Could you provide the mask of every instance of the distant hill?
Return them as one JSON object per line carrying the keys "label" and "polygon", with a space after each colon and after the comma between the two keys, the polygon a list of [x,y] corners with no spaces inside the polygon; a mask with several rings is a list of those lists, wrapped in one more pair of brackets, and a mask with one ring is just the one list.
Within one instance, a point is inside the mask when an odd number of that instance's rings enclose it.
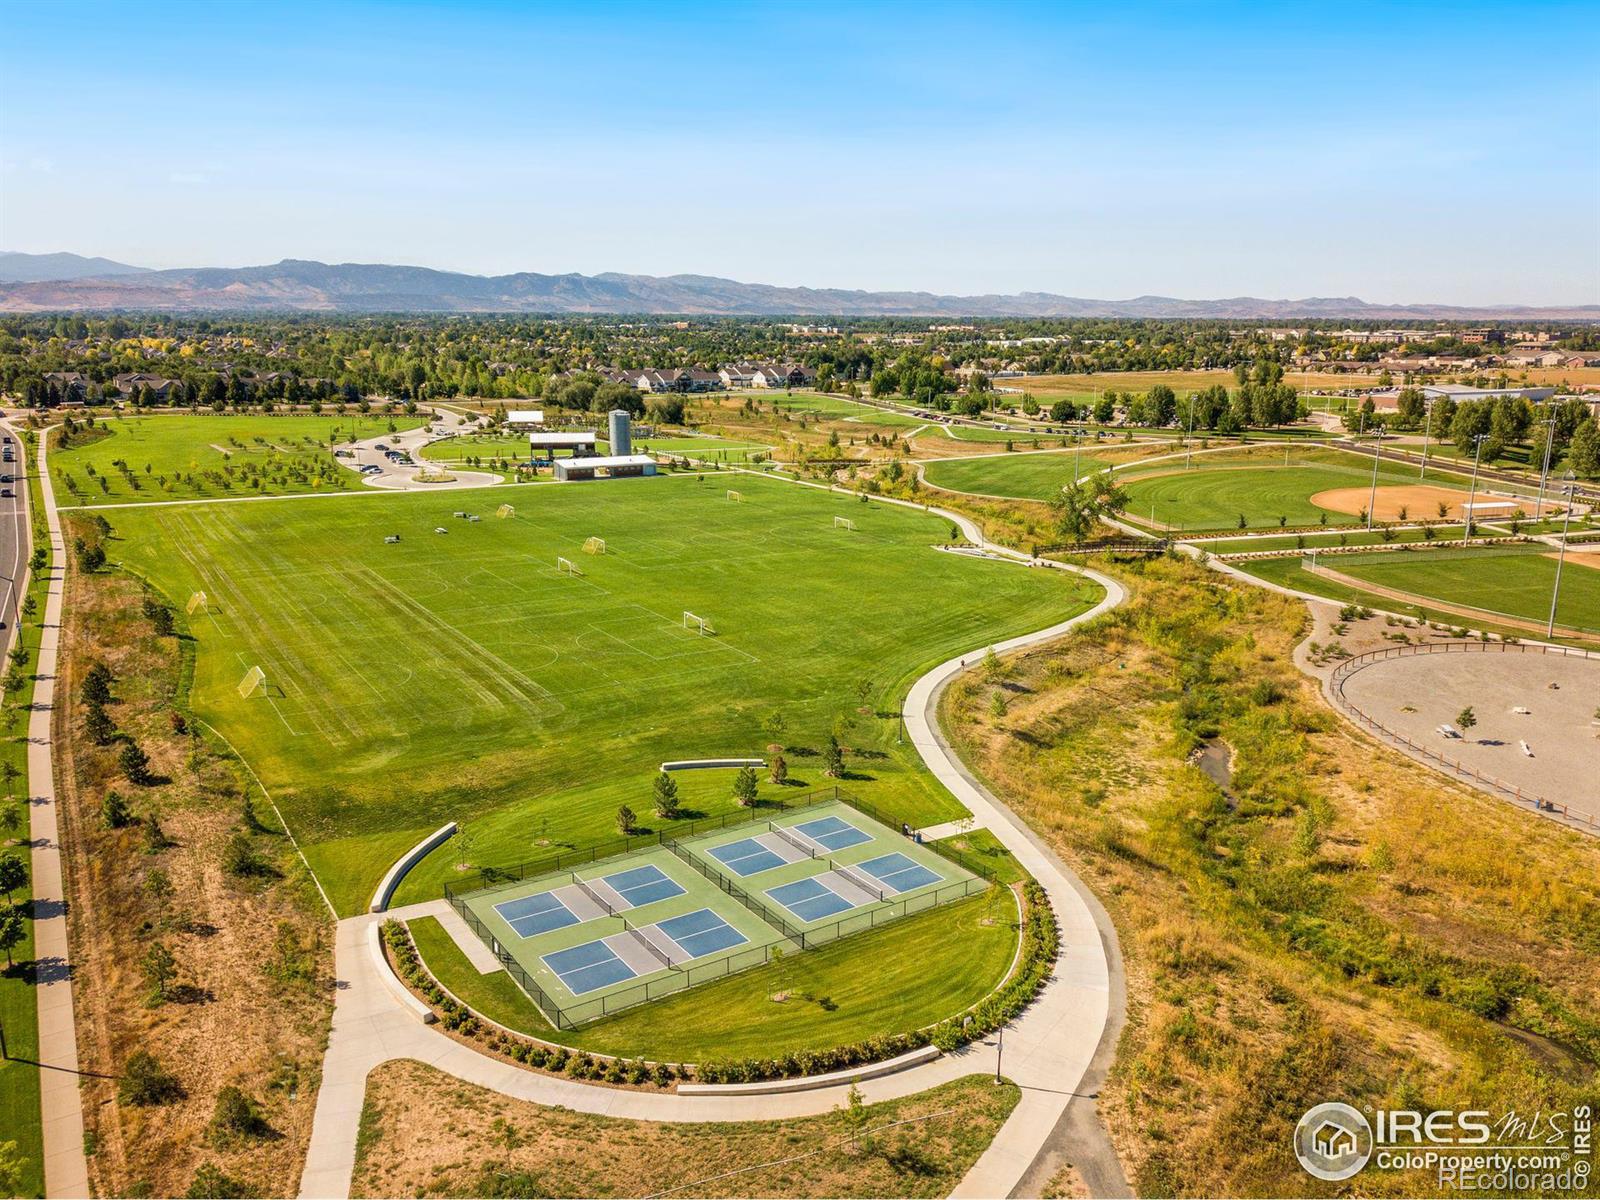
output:
{"label": "distant hill", "polygon": [[[1600,321],[1600,305],[1559,308],[1372,305],[1356,298],[1186,300],[1152,295],[1118,301],[1087,299],[1037,292],[967,296],[781,287],[695,275],[661,277],[608,273],[591,276],[524,273],[490,277],[404,266],[286,260],[270,266],[145,271],[116,264],[96,275],[33,276],[31,281],[0,282],[0,311],[99,310],[372,313],[541,313],[826,316],[1000,317],[1181,317],[1247,320],[1340,319],[1552,319]],[[68,255],[7,255],[7,259],[70,259],[77,263],[105,262]]]}
{"label": "distant hill", "polygon": [[0,251],[0,282],[70,281],[85,278],[113,277],[148,273],[147,269],[117,262],[101,257],[86,257],[70,253],[32,254]]}

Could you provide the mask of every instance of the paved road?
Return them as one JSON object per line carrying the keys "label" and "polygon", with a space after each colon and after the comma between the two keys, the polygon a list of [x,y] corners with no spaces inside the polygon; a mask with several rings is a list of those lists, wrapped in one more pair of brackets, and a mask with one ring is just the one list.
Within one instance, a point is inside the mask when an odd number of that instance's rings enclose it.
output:
{"label": "paved road", "polygon": [[[25,500],[26,482],[24,473],[26,453],[14,428],[0,423],[0,435],[8,438],[18,461],[11,463],[0,462],[0,491],[11,492],[10,496],[0,495],[0,590],[0,618],[7,632],[14,627],[21,598],[22,578],[29,553],[29,538]],[[9,639],[0,635],[0,645]]]}
{"label": "paved road", "polygon": [[[363,467],[377,467],[377,471],[361,477],[368,486],[388,490],[424,490],[433,491],[486,487],[501,482],[497,473],[465,470],[442,464],[426,464],[417,454],[424,445],[476,429],[476,421],[452,411],[438,409],[429,424],[410,430],[392,434],[382,434],[338,448],[352,452],[349,457],[339,457],[338,461],[350,469],[359,470]],[[430,467],[437,471],[447,471],[452,479],[445,482],[419,482],[417,477]],[[397,463],[387,457],[386,450],[399,450],[408,456]]]}

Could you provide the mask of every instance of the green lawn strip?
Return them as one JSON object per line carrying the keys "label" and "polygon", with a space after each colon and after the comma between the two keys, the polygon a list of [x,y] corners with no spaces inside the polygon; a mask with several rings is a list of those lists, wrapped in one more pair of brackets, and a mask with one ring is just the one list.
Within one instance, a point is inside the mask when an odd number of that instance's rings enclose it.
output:
{"label": "green lawn strip", "polygon": [[[1238,561],[1230,565],[1241,572],[1269,582],[1344,604],[1360,605],[1451,628],[1465,627],[1507,637],[1524,638],[1531,636],[1528,630],[1497,623],[1491,617],[1479,616],[1467,617],[1431,606],[1423,600],[1405,602],[1349,586],[1302,569],[1302,559],[1298,557]],[[1594,642],[1562,636],[1559,632],[1552,640],[1558,643],[1593,648]]]}
{"label": "green lawn strip", "polygon": [[952,835],[939,842],[942,851],[978,874],[986,872],[998,882],[1007,885],[1019,882],[1026,878],[1026,873],[1016,859],[990,831],[980,828],[968,833]]}
{"label": "green lawn strip", "polygon": [[1063,435],[1039,431],[984,428],[957,424],[952,424],[945,427],[957,440],[986,443],[1003,443],[1007,441],[1028,442],[1046,438],[1055,439]]}
{"label": "green lawn strip", "polygon": [[[50,453],[50,465],[59,503],[65,506],[257,495],[278,495],[358,488],[358,473],[339,464],[328,448],[330,439],[346,441],[419,426],[423,418],[398,415],[252,415],[214,414],[141,416],[100,420],[93,431],[76,435],[77,441]],[[116,463],[126,463],[126,474]]]}
{"label": "green lawn strip", "polygon": [[[0,1061],[0,1139],[17,1141],[23,1172],[16,1194],[24,1197],[44,1194],[39,1070],[33,1063],[38,1060],[37,994],[26,969],[14,968],[0,972],[0,1022],[3,1026],[9,1057]],[[20,773],[18,780],[5,791],[25,797],[33,791],[27,780],[27,747],[26,724],[32,699],[48,582],[45,571],[33,574],[27,593],[38,607],[34,615],[20,620],[18,645],[26,648],[30,656],[26,682],[20,693],[7,697],[6,734],[0,741],[0,771],[8,764]],[[34,546],[49,546],[42,497],[36,469],[36,447],[23,446],[18,455],[27,454],[27,476]],[[11,954],[18,963],[30,963],[34,954],[32,921],[27,921],[23,941]],[[14,843],[8,838],[5,853],[16,853],[32,866],[25,823]],[[15,903],[28,906],[32,889],[26,888],[12,896]],[[21,807],[23,822],[28,820],[26,804]]]}
{"label": "green lawn strip", "polygon": [[[1252,537],[1197,540],[1192,544],[1209,553],[1220,554],[1293,549],[1300,548],[1297,539],[1303,539],[1305,549],[1347,545],[1356,546],[1385,544],[1382,531],[1359,529],[1345,532],[1311,533],[1300,535],[1260,535]],[[1392,531],[1392,544],[1424,543],[1429,540],[1420,528],[1397,528]],[[1459,540],[1463,531],[1461,526],[1433,526],[1433,541],[1443,544],[1454,538]],[[1483,538],[1507,537],[1509,533],[1486,528],[1481,523],[1475,536]]]}
{"label": "green lawn strip", "polygon": [[[1544,546],[1529,554],[1519,545],[1515,554],[1494,547],[1420,551],[1388,554],[1340,556],[1332,566],[1342,573],[1375,584],[1412,593],[1441,602],[1466,605],[1528,620],[1545,621],[1549,615],[1557,568],[1556,551]],[[1563,571],[1556,621],[1574,628],[1600,631],[1600,570],[1575,564]]]}
{"label": "green lawn strip", "polygon": [[[561,1043],[601,1053],[688,1062],[743,1056],[764,1057],[804,1049],[820,1049],[931,1025],[979,1001],[1001,982],[1014,956],[1017,937],[1017,903],[1007,888],[992,888],[985,894],[910,916],[816,949],[787,955],[780,961],[661,999],[559,1036]],[[534,1037],[553,1038],[553,1033],[504,972],[481,976],[434,918],[409,921],[419,952],[445,988],[489,1018]],[[770,997],[787,992],[781,1003]]]}
{"label": "green lawn strip", "polygon": [[[243,751],[279,803],[340,912],[358,911],[397,854],[450,819],[467,825],[470,863],[499,864],[541,856],[540,841],[582,844],[613,836],[616,808],[625,803],[648,825],[652,779],[661,760],[699,755],[765,755],[770,715],[783,714],[790,777],[810,786],[823,785],[821,752],[833,727],[847,750],[844,786],[897,821],[926,825],[962,815],[897,736],[897,706],[913,678],[943,658],[1064,619],[1099,599],[1092,584],[934,551],[949,529],[940,518],[750,476],[705,475],[544,489],[525,504],[516,485],[495,489],[518,516],[470,523],[451,517],[460,497],[428,494],[126,509],[113,517],[112,557],[144,575],[177,606],[202,589],[212,606],[188,623],[198,641],[192,704]],[[710,813],[732,807],[730,772],[682,775],[684,807]],[[436,896],[463,851],[454,843],[414,871],[396,902]],[[252,665],[267,672],[268,690],[240,698],[237,684]],[[682,628],[684,610],[710,619],[714,637]],[[582,555],[587,536],[606,538],[607,555]],[[579,563],[581,578],[557,573],[558,555]],[[835,529],[835,515],[850,515],[856,531]],[[744,504],[726,499],[729,484],[744,493]]]}
{"label": "green lawn strip", "polygon": [[1052,452],[932,461],[923,466],[924,478],[929,485],[955,491],[1027,499],[1047,500],[1058,494],[1074,477],[1074,464],[1080,477],[1105,468],[1110,463],[1087,452],[1078,454],[1070,449]]}

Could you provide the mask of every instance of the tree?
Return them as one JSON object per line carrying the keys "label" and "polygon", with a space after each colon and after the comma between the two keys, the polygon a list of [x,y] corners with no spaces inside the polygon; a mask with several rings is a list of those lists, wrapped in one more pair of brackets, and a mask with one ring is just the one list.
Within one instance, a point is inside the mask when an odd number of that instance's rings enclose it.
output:
{"label": "tree", "polygon": [[16,1140],[0,1141],[0,1194],[9,1195],[21,1195],[23,1161]]}
{"label": "tree", "polygon": [[180,1082],[163,1068],[158,1059],[147,1051],[139,1050],[130,1055],[124,1063],[118,1089],[119,1102],[126,1105],[149,1106],[164,1103],[181,1097],[184,1093]]}
{"label": "tree", "polygon": [[675,780],[670,773],[658,770],[653,785],[653,804],[656,815],[663,820],[676,820],[680,813],[678,788]]}
{"label": "tree", "polygon": [[782,755],[778,754],[774,758],[770,766],[770,778],[772,783],[779,785],[785,784],[788,776],[788,770],[786,761]]}
{"label": "tree", "polygon": [[764,728],[771,744],[780,744],[787,728],[786,719],[782,713],[776,711],[769,715],[764,723]]}
{"label": "tree", "polygon": [[108,791],[103,800],[101,808],[102,819],[108,828],[122,828],[133,824],[135,819],[124,797],[115,789]]}
{"label": "tree", "polygon": [[109,703],[112,699],[110,687],[115,678],[104,662],[96,661],[87,670],[80,686],[80,699],[85,705],[104,704]]}
{"label": "tree", "polygon": [[842,777],[844,770],[844,763],[843,754],[837,736],[830,732],[827,744],[824,750],[824,774],[829,777],[834,778]]}
{"label": "tree", "polygon": [[1468,706],[1457,715],[1456,723],[1464,733],[1471,730],[1478,723],[1472,706]]}
{"label": "tree", "polygon": [[637,817],[633,810],[625,804],[618,807],[616,814],[616,822],[619,832],[626,836],[631,835],[637,830]]}
{"label": "tree", "polygon": [[1077,545],[1087,539],[1101,520],[1112,518],[1127,510],[1128,496],[1108,474],[1099,473],[1066,485],[1050,503],[1056,530]]}
{"label": "tree", "polygon": [[862,1138],[870,1121],[870,1111],[865,1107],[864,1097],[857,1085],[852,1083],[847,1094],[845,1107],[840,1111],[843,1124],[850,1137],[852,1153],[859,1153],[864,1148]]}
{"label": "tree", "polygon": [[147,947],[140,961],[141,970],[150,989],[149,999],[150,1005],[159,1005],[167,1000],[170,985],[177,975],[177,962],[169,948],[162,941],[153,941]]}
{"label": "tree", "polygon": [[95,744],[101,746],[109,745],[113,739],[116,731],[115,724],[101,704],[92,704],[88,709],[85,718],[85,731]]}
{"label": "tree", "polygon": [[225,1143],[239,1137],[263,1137],[271,1130],[254,1103],[237,1086],[227,1085],[219,1091],[208,1130],[209,1136],[214,1143]]}
{"label": "tree", "polygon": [[1579,424],[1572,437],[1569,450],[1571,467],[1574,473],[1589,478],[1600,477],[1600,421],[1592,418]]}
{"label": "tree", "polygon": [[124,744],[119,754],[119,765],[128,781],[138,786],[145,786],[153,783],[154,778],[149,769],[149,756],[134,742],[130,740]]}
{"label": "tree", "polygon": [[26,886],[29,878],[28,866],[19,855],[9,853],[0,857],[0,891],[4,891],[8,906],[12,901],[12,893]]}
{"label": "tree", "polygon": [[747,765],[737,772],[733,786],[733,793],[737,803],[744,808],[754,807],[757,802],[757,777],[753,768]]}
{"label": "tree", "polygon": [[3,806],[0,806],[0,828],[13,837],[21,831],[24,823],[24,815],[22,805],[8,795]]}
{"label": "tree", "polygon": [[25,931],[23,915],[19,908],[11,907],[0,912],[0,945],[6,952],[8,968],[14,965],[13,950],[23,942]]}

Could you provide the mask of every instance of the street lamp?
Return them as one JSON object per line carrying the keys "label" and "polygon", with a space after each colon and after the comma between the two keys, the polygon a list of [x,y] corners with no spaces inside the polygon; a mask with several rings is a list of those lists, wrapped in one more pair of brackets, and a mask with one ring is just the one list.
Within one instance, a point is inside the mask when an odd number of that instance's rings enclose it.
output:
{"label": "street lamp", "polygon": [[1383,427],[1379,426],[1374,435],[1374,458],[1369,503],[1367,511],[1367,531],[1371,532],[1373,528],[1376,493],[1380,455],[1380,447]]}
{"label": "street lamp", "polygon": [[1568,531],[1575,490],[1575,473],[1569,469],[1563,476],[1567,501],[1564,513],[1562,534],[1558,556],[1558,564],[1553,589],[1552,600],[1547,630],[1547,637],[1553,636]]}
{"label": "street lamp", "polygon": [[1488,433],[1481,433],[1473,436],[1474,446],[1474,460],[1468,504],[1464,512],[1464,522],[1462,544],[1466,543],[1470,536],[1474,525],[1473,514],[1475,507],[1475,498],[1476,484],[1482,443],[1492,435]]}

